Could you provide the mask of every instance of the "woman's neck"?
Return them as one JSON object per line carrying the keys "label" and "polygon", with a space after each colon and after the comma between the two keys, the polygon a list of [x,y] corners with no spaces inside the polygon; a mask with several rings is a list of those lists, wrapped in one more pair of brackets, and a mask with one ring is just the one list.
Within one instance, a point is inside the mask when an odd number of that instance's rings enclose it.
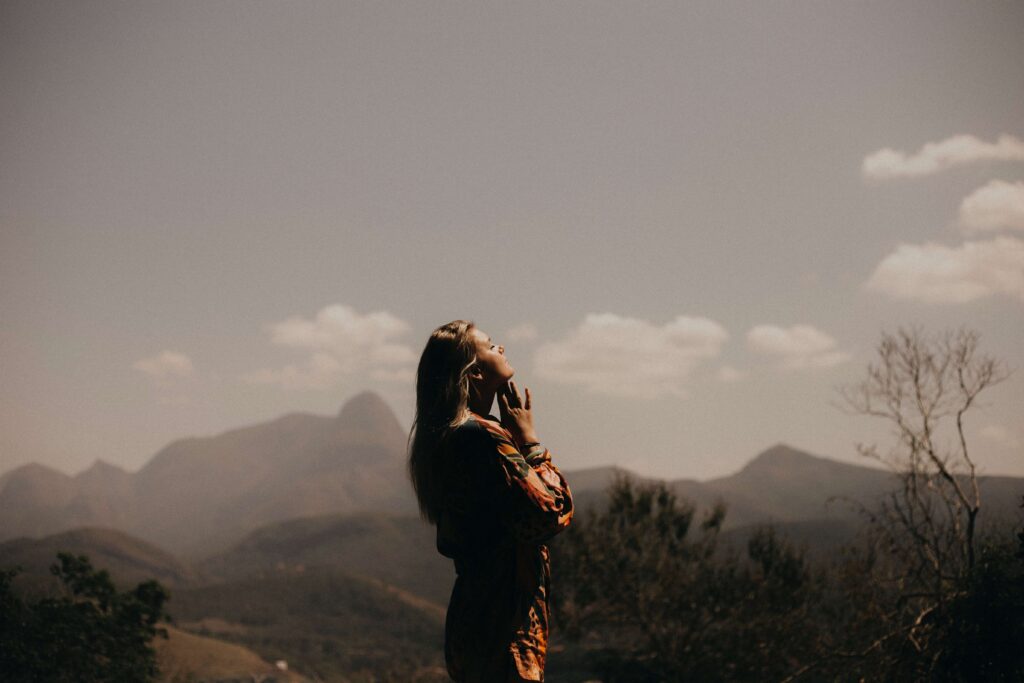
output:
{"label": "woman's neck", "polygon": [[479,392],[473,389],[470,393],[468,401],[468,407],[471,412],[480,415],[489,415],[496,392],[496,390],[485,391]]}

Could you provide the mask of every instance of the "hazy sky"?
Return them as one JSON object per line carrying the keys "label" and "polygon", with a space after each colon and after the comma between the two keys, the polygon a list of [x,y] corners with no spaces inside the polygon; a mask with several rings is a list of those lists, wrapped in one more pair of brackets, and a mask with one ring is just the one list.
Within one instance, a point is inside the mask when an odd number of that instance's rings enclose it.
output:
{"label": "hazy sky", "polygon": [[779,440],[822,455],[856,461],[855,441],[887,438],[875,425],[837,410],[835,388],[861,376],[882,330],[913,323],[931,332],[966,324],[982,333],[983,348],[1018,371],[990,393],[967,427],[982,465],[990,473],[1024,473],[1024,2],[759,2],[643,3],[31,2],[0,5],[0,469],[35,460],[73,474],[100,458],[135,470],[174,438],[212,434],[301,410],[330,415],[358,390],[378,390],[408,426],[412,411],[414,363],[430,330],[455,317],[471,318],[500,342],[535,398],[539,431],[565,469],[614,463],[651,475],[704,478],[732,471]]}

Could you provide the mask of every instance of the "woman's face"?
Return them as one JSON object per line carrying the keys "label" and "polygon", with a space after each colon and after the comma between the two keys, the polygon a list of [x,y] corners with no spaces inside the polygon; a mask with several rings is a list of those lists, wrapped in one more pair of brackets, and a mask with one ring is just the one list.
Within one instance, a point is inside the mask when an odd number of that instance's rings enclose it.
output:
{"label": "woman's face", "polygon": [[496,390],[513,377],[515,371],[504,356],[504,348],[494,343],[489,335],[474,327],[470,333],[474,340],[476,348],[476,364],[482,377],[478,381],[488,388]]}

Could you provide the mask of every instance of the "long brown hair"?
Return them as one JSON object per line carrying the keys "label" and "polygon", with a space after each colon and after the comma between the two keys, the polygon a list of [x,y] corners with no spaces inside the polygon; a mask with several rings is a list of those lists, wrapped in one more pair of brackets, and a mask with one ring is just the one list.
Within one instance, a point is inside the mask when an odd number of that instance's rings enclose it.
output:
{"label": "long brown hair", "polygon": [[418,365],[416,395],[416,413],[409,439],[409,472],[422,516],[432,523],[436,523],[443,494],[439,473],[439,455],[447,436],[468,416],[469,383],[468,374],[476,359],[475,343],[471,334],[474,325],[472,321],[456,320],[439,327],[432,333],[425,346]]}

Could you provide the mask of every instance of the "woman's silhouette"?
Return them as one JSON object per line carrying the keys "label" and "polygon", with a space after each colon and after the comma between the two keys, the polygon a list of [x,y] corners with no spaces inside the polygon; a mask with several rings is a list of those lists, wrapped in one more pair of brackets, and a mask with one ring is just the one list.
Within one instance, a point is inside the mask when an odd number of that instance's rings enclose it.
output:
{"label": "woman's silhouette", "polygon": [[[419,363],[417,381],[417,411],[411,438],[409,469],[423,516],[437,527],[437,550],[454,561],[457,574],[445,626],[445,655],[449,673],[455,681],[487,683],[543,680],[548,630],[549,552],[543,543],[569,525],[573,510],[570,490],[534,431],[530,390],[525,389],[525,401],[510,380],[515,372],[504,356],[504,350],[470,322],[457,320],[437,328],[428,340]],[[488,414],[497,395],[500,419]]]}

